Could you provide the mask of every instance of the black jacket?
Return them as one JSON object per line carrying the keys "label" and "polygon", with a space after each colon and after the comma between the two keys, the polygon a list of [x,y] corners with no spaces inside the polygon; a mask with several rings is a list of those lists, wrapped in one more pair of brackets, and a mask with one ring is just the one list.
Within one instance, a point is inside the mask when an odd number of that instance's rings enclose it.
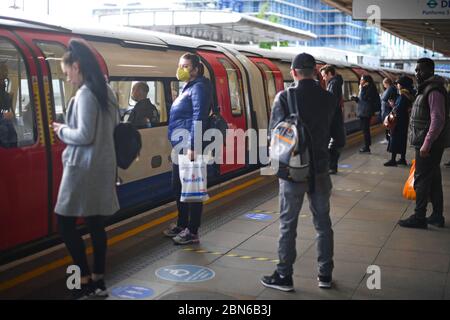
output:
{"label": "black jacket", "polygon": [[[330,130],[332,126],[343,127],[343,122],[334,123],[332,122],[335,112],[337,102],[333,95],[322,88],[315,80],[310,79],[306,79],[298,82],[296,89],[298,108],[299,115],[309,130],[312,139],[311,143],[314,162],[312,166],[316,174],[325,173],[329,171],[329,155],[328,146],[330,139]],[[285,119],[289,114],[287,100],[287,89],[277,94],[274,101],[269,126],[270,131],[274,129],[277,124]],[[338,130],[343,130],[343,128],[338,128]]]}
{"label": "black jacket", "polygon": [[332,125],[330,129],[330,133],[332,140],[329,147],[336,148],[343,148],[345,144],[346,139],[346,135],[345,128],[343,124],[343,118],[342,109],[343,99],[342,86],[344,81],[341,75],[337,74],[328,82],[327,91],[331,93],[335,97],[336,101],[336,107],[334,116],[332,120]]}
{"label": "black jacket", "polygon": [[398,95],[397,94],[397,90],[394,86],[390,86],[384,91],[381,97],[381,104],[382,120],[392,111],[392,107],[389,104],[389,99],[396,101]]}
{"label": "black jacket", "polygon": [[159,123],[159,114],[155,106],[151,103],[150,99],[146,98],[138,102],[133,109],[129,116],[128,121],[136,127],[139,128],[148,128],[150,123],[152,127]]}

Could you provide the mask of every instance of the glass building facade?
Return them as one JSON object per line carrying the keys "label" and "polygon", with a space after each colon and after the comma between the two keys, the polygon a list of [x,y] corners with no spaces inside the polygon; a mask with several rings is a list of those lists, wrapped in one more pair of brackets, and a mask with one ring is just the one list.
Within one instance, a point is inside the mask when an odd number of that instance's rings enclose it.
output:
{"label": "glass building facade", "polygon": [[341,12],[338,10],[323,3],[319,0],[216,0],[212,1],[198,0],[185,0],[178,3],[183,3],[187,8],[206,9],[229,10],[255,16],[263,17],[268,20],[282,24],[291,27],[314,32],[318,37],[317,39],[299,43],[307,46],[330,47],[346,50],[355,50],[369,54],[379,54],[373,50],[379,50],[380,32],[378,29],[368,26],[364,21],[354,21],[351,16]]}

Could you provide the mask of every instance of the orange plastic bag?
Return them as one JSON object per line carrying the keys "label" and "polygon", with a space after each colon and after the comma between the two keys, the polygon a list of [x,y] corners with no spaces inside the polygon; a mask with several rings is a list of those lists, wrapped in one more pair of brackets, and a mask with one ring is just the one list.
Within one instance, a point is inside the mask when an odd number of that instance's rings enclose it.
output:
{"label": "orange plastic bag", "polygon": [[415,164],[415,160],[412,160],[412,165],[410,171],[409,176],[404,186],[403,191],[403,197],[409,200],[415,200],[416,198],[416,193],[414,189],[414,182]]}

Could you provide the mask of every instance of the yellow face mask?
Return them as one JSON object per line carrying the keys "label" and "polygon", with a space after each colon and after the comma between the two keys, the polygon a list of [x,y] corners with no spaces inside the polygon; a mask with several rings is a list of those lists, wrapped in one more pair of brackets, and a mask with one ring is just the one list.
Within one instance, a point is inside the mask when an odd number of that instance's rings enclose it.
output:
{"label": "yellow face mask", "polygon": [[179,81],[181,81],[185,82],[189,80],[190,76],[189,69],[187,68],[183,68],[179,67],[177,70],[176,76]]}

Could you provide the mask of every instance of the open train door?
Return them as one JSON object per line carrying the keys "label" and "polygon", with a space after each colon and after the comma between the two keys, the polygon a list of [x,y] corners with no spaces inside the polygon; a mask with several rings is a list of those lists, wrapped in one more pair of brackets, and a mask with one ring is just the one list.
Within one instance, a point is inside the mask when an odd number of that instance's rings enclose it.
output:
{"label": "open train door", "polygon": [[[197,52],[208,64],[211,68],[212,74],[211,79],[214,83],[217,99],[217,103],[220,113],[227,123],[229,129],[246,131],[247,127],[242,78],[239,68],[228,58],[222,53],[218,52],[202,51]],[[247,148],[246,144],[239,143],[239,139],[234,138],[234,147],[230,149],[229,144],[223,150],[223,164],[220,164],[220,175],[232,172],[245,167],[245,155]],[[238,157],[238,147],[242,147],[244,154],[244,163],[242,163],[242,157]],[[233,154],[225,153],[227,149],[232,150]]]}
{"label": "open train door", "polygon": [[39,71],[36,58],[20,38],[3,27],[0,31],[0,54],[1,80],[5,89],[0,98],[1,109],[0,124],[0,254],[19,245],[47,236],[50,228],[49,177],[49,142],[48,137],[49,129],[46,123],[42,94],[39,83]]}

